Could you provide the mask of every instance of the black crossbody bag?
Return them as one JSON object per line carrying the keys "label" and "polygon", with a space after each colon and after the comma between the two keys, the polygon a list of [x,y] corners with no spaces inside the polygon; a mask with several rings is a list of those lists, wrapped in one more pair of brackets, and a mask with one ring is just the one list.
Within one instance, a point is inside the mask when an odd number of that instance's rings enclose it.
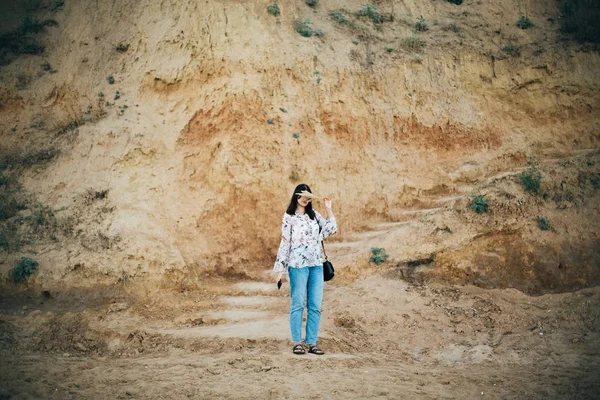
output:
{"label": "black crossbody bag", "polygon": [[[323,264],[323,267],[324,281],[328,281],[332,279],[333,279],[335,273],[334,268],[332,264],[328,259],[324,246],[324,240],[321,242],[322,246],[323,252],[325,256],[325,260]],[[321,227],[319,223],[319,233],[321,233]]]}
{"label": "black crossbody bag", "polygon": [[333,279],[335,273],[334,268],[332,264],[328,259],[324,248],[323,241],[322,243],[323,251],[325,255],[325,260],[323,264],[323,267],[324,281],[328,281],[332,279]]}

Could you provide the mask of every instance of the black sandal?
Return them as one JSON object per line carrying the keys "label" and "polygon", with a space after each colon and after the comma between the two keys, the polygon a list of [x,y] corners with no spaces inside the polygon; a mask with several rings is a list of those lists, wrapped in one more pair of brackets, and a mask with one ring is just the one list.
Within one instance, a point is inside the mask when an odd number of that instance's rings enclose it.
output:
{"label": "black sandal", "polygon": [[298,344],[293,347],[293,353],[297,355],[302,355],[306,352],[302,344]]}
{"label": "black sandal", "polygon": [[322,355],[326,354],[315,345],[314,345],[309,347],[308,353],[311,353],[317,355]]}

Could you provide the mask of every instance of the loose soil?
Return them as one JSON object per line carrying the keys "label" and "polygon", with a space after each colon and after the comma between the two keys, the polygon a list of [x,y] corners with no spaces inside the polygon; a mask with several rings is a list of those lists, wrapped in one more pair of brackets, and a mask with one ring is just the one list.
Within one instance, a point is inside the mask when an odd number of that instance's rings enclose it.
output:
{"label": "loose soil", "polygon": [[591,399],[600,396],[597,372],[600,365],[600,287],[588,288],[574,292],[530,297],[515,289],[488,290],[472,286],[456,288],[433,284],[418,286],[392,278],[388,271],[349,284],[331,283],[326,285],[319,345],[327,352],[325,356],[294,356],[291,352],[288,321],[289,287],[287,281],[279,292],[272,283],[235,282],[216,279],[192,290],[163,291],[144,298],[125,287],[113,289],[112,296],[82,305],[82,295],[76,303],[52,294],[3,298],[0,319],[0,399],[74,399],[293,398],[328,399],[400,398],[451,399],[480,398],[506,399],[519,398]]}

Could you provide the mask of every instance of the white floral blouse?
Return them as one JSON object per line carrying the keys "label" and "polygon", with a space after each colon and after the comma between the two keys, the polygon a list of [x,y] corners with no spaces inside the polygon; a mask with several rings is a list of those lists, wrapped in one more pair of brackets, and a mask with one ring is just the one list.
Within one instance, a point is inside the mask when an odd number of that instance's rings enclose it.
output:
{"label": "white floral blouse", "polygon": [[[325,219],[315,210],[315,220],[311,220],[308,214],[297,213],[293,216],[285,213],[282,220],[282,237],[275,264],[273,270],[275,272],[286,272],[288,267],[293,268],[298,268],[310,266],[322,265],[322,261],[321,241],[331,235],[337,232],[337,224],[335,218]],[[322,231],[319,234],[319,225]]]}

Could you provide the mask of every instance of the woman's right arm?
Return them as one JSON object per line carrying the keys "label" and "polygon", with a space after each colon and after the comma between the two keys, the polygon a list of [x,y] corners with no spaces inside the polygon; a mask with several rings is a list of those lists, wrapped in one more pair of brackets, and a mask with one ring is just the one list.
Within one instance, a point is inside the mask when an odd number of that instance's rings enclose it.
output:
{"label": "woman's right arm", "polygon": [[282,273],[286,271],[289,264],[291,243],[291,236],[292,222],[290,214],[285,213],[282,220],[282,237],[279,248],[277,256],[273,270],[275,272]]}

